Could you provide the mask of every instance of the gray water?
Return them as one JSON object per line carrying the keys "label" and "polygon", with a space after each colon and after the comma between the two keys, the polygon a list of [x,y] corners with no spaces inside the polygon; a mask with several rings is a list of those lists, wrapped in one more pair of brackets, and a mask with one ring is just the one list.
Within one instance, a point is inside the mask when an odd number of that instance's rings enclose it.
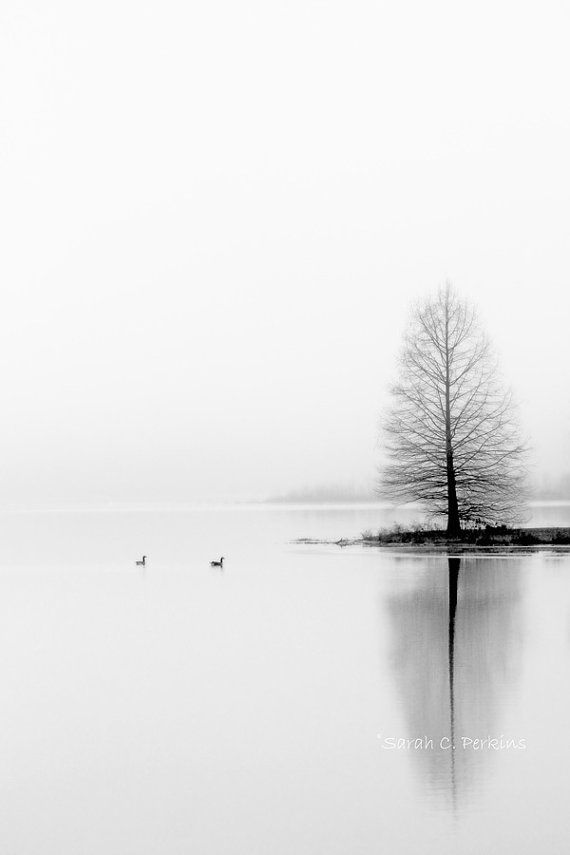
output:
{"label": "gray water", "polygon": [[[315,855],[319,853],[526,853],[567,851],[570,836],[565,821],[570,763],[570,555],[555,553],[449,558],[366,548],[294,544],[294,537],[341,538],[390,522],[394,515],[375,508],[242,507],[177,510],[0,514],[0,851],[15,855],[173,855],[194,852],[204,855]],[[535,507],[534,524],[570,523],[568,506]],[[222,553],[226,558],[223,573],[208,564]],[[143,551],[150,557],[146,569],[133,564]],[[421,744],[391,748],[404,738],[417,738]]]}

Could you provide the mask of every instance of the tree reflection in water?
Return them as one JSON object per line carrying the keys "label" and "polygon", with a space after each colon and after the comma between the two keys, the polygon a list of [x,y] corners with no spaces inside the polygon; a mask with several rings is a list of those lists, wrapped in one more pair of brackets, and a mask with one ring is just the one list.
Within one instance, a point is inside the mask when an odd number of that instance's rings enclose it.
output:
{"label": "tree reflection in water", "polygon": [[418,772],[430,790],[445,793],[453,807],[459,807],[473,789],[483,786],[494,757],[500,753],[487,748],[464,747],[463,739],[482,739],[501,736],[501,708],[516,683],[520,669],[522,641],[520,574],[517,560],[498,557],[450,557],[445,560],[435,557],[426,559],[426,566],[418,578],[414,563],[414,583],[389,598],[388,605],[393,640],[392,665],[408,732],[402,735],[410,738],[425,737],[433,740],[433,748],[411,750]]}

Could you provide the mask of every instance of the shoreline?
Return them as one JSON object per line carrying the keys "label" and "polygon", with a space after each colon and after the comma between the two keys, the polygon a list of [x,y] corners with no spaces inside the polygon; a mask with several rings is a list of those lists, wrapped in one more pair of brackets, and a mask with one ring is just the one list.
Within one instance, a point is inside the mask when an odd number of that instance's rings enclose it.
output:
{"label": "shoreline", "polygon": [[570,527],[553,526],[510,529],[496,529],[468,530],[462,539],[447,539],[442,531],[424,531],[400,530],[382,533],[376,536],[364,536],[334,540],[303,538],[296,539],[293,543],[311,545],[335,545],[341,548],[358,545],[373,548],[404,550],[410,552],[459,554],[466,553],[530,553],[544,551],[552,551],[563,554],[570,552]]}

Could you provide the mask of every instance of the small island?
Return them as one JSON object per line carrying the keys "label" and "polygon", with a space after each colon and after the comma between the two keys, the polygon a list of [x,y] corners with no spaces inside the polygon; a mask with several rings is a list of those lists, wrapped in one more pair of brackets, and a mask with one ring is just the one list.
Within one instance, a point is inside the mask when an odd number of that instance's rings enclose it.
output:
{"label": "small island", "polygon": [[556,548],[561,551],[570,551],[570,527],[527,527],[487,526],[463,530],[459,537],[450,537],[444,529],[418,525],[406,528],[397,524],[389,528],[383,528],[376,532],[369,530],[363,531],[360,537],[334,540],[319,540],[308,538],[300,538],[294,543],[335,545],[341,548],[358,545],[387,548],[404,548],[411,551],[431,551],[452,553],[477,552],[533,551]]}
{"label": "small island", "polygon": [[450,551],[465,551],[486,549],[503,551],[510,548],[570,547],[570,527],[527,527],[487,526],[462,530],[458,537],[450,538],[445,530],[418,526],[406,528],[397,525],[387,529],[382,529],[376,533],[365,531],[357,542],[379,546],[403,546],[435,548]]}

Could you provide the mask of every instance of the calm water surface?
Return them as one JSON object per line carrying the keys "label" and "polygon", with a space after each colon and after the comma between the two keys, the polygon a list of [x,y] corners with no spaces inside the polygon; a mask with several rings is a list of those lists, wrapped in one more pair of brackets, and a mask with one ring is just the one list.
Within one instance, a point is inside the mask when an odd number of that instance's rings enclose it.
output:
{"label": "calm water surface", "polygon": [[[0,851],[14,855],[166,855],[195,852],[204,855],[315,855],[319,853],[451,853],[567,851],[570,837],[565,819],[570,789],[570,555],[549,553],[452,559],[358,547],[309,546],[291,543],[295,537],[349,537],[393,519],[379,508],[237,507],[154,512],[14,513],[0,515]],[[553,505],[534,509],[535,524],[570,524],[570,508]],[[391,749],[392,739],[419,738],[419,747]],[[209,567],[210,558],[226,555],[224,572]],[[147,568],[135,568],[134,559],[144,552],[150,557]],[[491,748],[488,737],[511,747]]]}

